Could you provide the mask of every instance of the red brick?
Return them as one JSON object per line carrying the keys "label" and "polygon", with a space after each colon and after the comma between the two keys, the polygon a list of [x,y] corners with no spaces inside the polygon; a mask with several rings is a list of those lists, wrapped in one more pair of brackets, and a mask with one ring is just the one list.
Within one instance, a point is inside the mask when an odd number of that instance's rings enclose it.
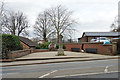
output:
{"label": "red brick", "polygon": [[70,51],[71,51],[71,48],[80,48],[81,51],[81,48],[82,44],[84,44],[83,50],[84,49],[85,50],[87,48],[96,48],[98,51],[98,53],[103,54],[112,54],[112,44],[104,45],[103,43],[67,43],[69,44],[65,44],[67,50]]}

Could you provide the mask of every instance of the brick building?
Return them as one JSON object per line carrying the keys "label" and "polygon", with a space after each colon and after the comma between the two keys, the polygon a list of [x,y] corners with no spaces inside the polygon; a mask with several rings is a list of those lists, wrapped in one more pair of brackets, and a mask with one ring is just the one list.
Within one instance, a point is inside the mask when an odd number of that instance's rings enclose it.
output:
{"label": "brick building", "polygon": [[120,37],[120,32],[84,32],[81,38],[78,38],[78,42],[90,42],[90,40],[95,38],[98,37],[106,37],[110,39],[113,38]]}
{"label": "brick building", "polygon": [[24,37],[19,37],[20,41],[23,46],[23,49],[26,49],[35,48],[36,45],[38,45],[29,39]]}

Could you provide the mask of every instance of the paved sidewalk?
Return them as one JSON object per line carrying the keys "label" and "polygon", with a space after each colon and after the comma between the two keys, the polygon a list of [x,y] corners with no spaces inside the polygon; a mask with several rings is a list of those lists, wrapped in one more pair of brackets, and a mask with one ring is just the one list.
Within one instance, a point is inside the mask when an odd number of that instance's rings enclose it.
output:
{"label": "paved sidewalk", "polygon": [[8,62],[2,63],[3,68],[4,67],[10,66],[14,66],[27,65],[40,64],[54,63],[67,62],[80,61],[84,61],[99,60],[113,59],[117,59],[119,57],[117,56],[113,56],[103,55],[97,54],[87,53],[75,52],[65,51],[65,55],[67,56],[56,56],[57,52],[58,51],[52,51],[50,52],[44,52],[32,53],[28,55],[24,56],[20,58],[17,58],[16,61],[12,62]]}
{"label": "paved sidewalk", "polygon": [[64,52],[66,56],[55,56],[57,55],[57,51],[52,51],[48,52],[42,52],[34,53],[24,56],[20,58],[15,59],[17,60],[22,59],[34,59],[47,58],[56,58],[69,57],[97,57],[95,58],[100,57],[110,57],[112,56],[104,55],[97,54],[89,53],[84,53],[78,52],[64,51]]}

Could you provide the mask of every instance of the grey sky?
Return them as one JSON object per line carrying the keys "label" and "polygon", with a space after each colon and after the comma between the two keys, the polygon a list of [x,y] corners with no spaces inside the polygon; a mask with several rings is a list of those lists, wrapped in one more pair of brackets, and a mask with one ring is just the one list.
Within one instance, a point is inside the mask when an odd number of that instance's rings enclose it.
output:
{"label": "grey sky", "polygon": [[[79,24],[78,24],[74,27],[77,28],[76,36],[75,36],[76,38],[81,37],[82,33],[85,31],[100,31],[98,32],[105,31],[110,31],[110,26],[114,20],[118,13],[118,1],[120,0],[2,0],[5,2],[5,6],[8,10],[12,10],[19,11],[17,10],[24,12],[27,16],[31,26],[35,25],[34,24],[35,20],[36,19],[38,14],[44,10],[44,9],[49,8],[53,6],[53,7],[59,4],[61,4],[67,8],[73,11],[74,12],[73,17],[77,19]],[[33,37],[33,28],[31,27],[29,30],[31,36],[29,37]]]}

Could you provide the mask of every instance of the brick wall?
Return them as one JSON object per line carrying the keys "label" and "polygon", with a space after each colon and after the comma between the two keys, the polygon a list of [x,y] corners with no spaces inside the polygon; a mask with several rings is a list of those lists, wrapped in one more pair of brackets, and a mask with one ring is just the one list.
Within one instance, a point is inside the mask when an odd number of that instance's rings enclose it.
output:
{"label": "brick wall", "polygon": [[8,54],[9,58],[12,59],[18,58],[32,53],[39,52],[46,52],[50,50],[46,49],[27,49],[25,50],[13,51]]}
{"label": "brick wall", "polygon": [[117,50],[120,55],[120,39],[115,39],[117,40],[113,40],[113,42],[117,42]]}
{"label": "brick wall", "polygon": [[50,50],[48,49],[34,49],[33,48],[32,53],[39,52],[46,52]]}
{"label": "brick wall", "polygon": [[31,48],[24,43],[20,41],[23,46],[23,49],[29,49]]}
{"label": "brick wall", "polygon": [[81,40],[81,42],[87,42],[87,37],[82,37]]}
{"label": "brick wall", "polygon": [[31,53],[31,50],[29,49],[27,50],[25,50],[13,51],[9,53],[9,58],[12,59],[21,57]]}
{"label": "brick wall", "polygon": [[96,53],[103,54],[108,54],[112,55],[112,44],[109,44],[105,45],[102,43],[67,43],[69,44],[65,44],[67,50],[70,51],[71,51],[71,48],[80,48],[81,51],[82,44],[84,44],[83,49],[85,50],[87,48],[96,48],[98,52]]}
{"label": "brick wall", "polygon": [[96,48],[97,49],[97,53],[104,54],[112,54],[112,45],[111,44],[107,45],[105,45],[102,43],[85,43],[84,46],[84,50],[87,48]]}
{"label": "brick wall", "polygon": [[80,48],[81,51],[81,48],[82,44],[80,43],[67,43],[69,44],[64,44],[66,48],[66,50],[71,51],[71,48]]}
{"label": "brick wall", "polygon": [[119,38],[117,45],[118,52],[120,55],[120,40]]}

